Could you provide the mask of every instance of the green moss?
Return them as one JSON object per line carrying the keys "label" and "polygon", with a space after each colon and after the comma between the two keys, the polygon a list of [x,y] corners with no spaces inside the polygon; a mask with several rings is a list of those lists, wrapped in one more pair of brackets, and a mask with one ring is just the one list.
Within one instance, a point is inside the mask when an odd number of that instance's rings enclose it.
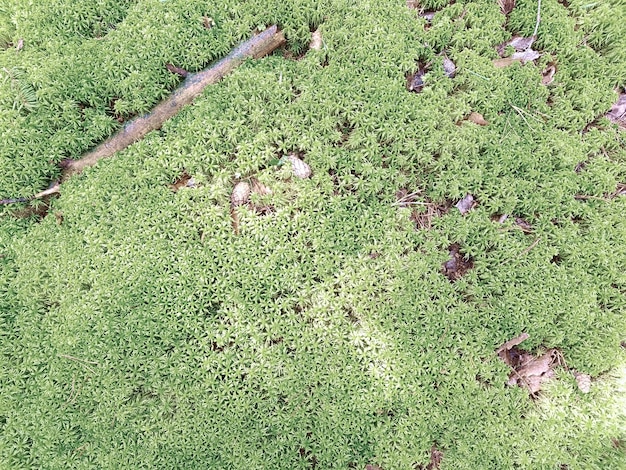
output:
{"label": "green moss", "polygon": [[[602,119],[626,78],[620,2],[563,4],[544,0],[536,48],[544,55],[535,63],[495,68],[496,46],[516,34],[530,35],[535,27],[537,3],[520,1],[507,21],[494,1],[422,3],[422,9],[439,9],[430,26],[402,1],[249,2],[149,1],[123,2],[12,2],[1,14],[0,31],[24,40],[24,50],[0,50],[3,66],[23,70],[23,80],[34,88],[39,106],[27,113],[11,109],[15,98],[9,85],[0,87],[0,198],[40,192],[58,173],[58,161],[79,155],[114,132],[122,119],[147,111],[180,82],[163,66],[168,62],[195,72],[221,56],[260,26],[279,23],[288,37],[287,50],[241,66],[155,133],[65,183],[45,217],[20,218],[13,205],[0,210],[0,461],[12,468],[362,468],[374,462],[387,469],[427,466],[433,444],[445,454],[440,468],[622,468],[625,454],[610,441],[624,438],[622,375],[626,244],[625,198],[610,196],[626,178],[624,132]],[[595,376],[589,395],[580,394],[571,373],[561,367],[536,402],[522,389],[505,386],[510,371],[493,350],[524,330],[530,335],[523,348],[558,347],[568,367]],[[261,213],[248,206],[237,207],[238,235],[234,230],[229,197],[235,182],[255,177],[272,190]],[[470,192],[479,204],[464,217],[454,207],[432,218],[430,230],[416,228],[413,218],[428,203],[453,204]],[[473,260],[474,268],[453,284],[440,272],[454,242]],[[311,179],[295,179],[280,157],[297,151],[313,170]],[[407,75],[428,64],[422,93],[406,92]],[[307,51],[310,30],[321,27],[323,50]],[[399,207],[396,192],[418,192],[414,207]],[[551,62],[558,67],[552,85],[541,85],[541,72]],[[169,188],[184,172],[194,177],[195,187]],[[457,64],[456,77],[445,77],[441,52]],[[474,110],[490,123],[482,127],[463,119]],[[215,28],[204,29],[202,16],[214,18]],[[532,226],[531,233],[521,231],[517,216]]]}

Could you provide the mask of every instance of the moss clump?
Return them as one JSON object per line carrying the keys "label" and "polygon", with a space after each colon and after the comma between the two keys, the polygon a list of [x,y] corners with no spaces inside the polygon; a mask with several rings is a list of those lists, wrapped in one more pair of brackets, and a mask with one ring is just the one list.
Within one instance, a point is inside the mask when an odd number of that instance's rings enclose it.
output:
{"label": "moss clump", "polygon": [[[258,27],[276,22],[286,29],[289,49],[257,61],[249,61],[144,140],[64,183],[61,198],[50,200],[47,217],[18,218],[13,207],[3,207],[0,219],[0,460],[10,467],[84,468],[361,468],[375,463],[386,469],[427,466],[432,445],[443,452],[442,468],[622,468],[625,454],[611,443],[623,439],[624,415],[615,378],[624,365],[626,226],[626,199],[614,192],[626,179],[625,134],[603,118],[626,79],[620,2],[594,7],[545,0],[536,48],[544,54],[536,63],[495,68],[496,46],[516,34],[532,34],[537,3],[520,1],[507,20],[493,1],[423,3],[423,9],[439,8],[430,26],[402,1],[249,2],[149,1],[123,2],[25,2],[12,0],[0,28],[26,45],[0,51],[4,65],[25,71],[23,78],[35,90],[39,106],[28,113],[13,110],[10,88],[1,88],[0,197],[39,192],[57,173],[56,162],[82,153],[117,129],[121,120],[145,111],[170,92],[180,80],[163,66],[169,62],[194,72],[220,56]],[[569,367],[595,376],[590,394],[581,395],[570,372],[561,368],[536,402],[523,389],[505,387],[509,371],[493,350],[524,330],[531,336],[524,348],[559,348]],[[236,182],[254,177],[273,191],[261,199],[265,208],[237,207],[238,235],[232,225],[230,194]],[[473,267],[453,283],[441,272],[454,244]],[[310,179],[295,179],[282,158],[294,151],[314,170]],[[405,77],[429,63],[422,93],[408,93]],[[470,192],[478,205],[463,216],[452,205]],[[323,49],[306,51],[310,30],[322,28]],[[442,72],[443,52],[458,66],[453,80]],[[548,63],[556,63],[554,82],[544,87],[541,72]],[[431,213],[427,230],[413,223],[433,205],[443,209]],[[186,172],[195,184],[172,191],[169,186]],[[490,123],[482,127],[464,119],[474,110]],[[397,204],[397,192],[415,194],[408,204]],[[213,17],[216,26],[207,31],[202,16]]]}

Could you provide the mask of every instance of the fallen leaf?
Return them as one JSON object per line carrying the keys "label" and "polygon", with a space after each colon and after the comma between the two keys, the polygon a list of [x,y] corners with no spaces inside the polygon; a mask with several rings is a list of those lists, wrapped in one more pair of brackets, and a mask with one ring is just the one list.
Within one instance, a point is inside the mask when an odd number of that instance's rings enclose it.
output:
{"label": "fallen leaf", "polygon": [[469,116],[466,119],[471,122],[478,125],[483,126],[485,126],[489,124],[489,122],[485,120],[482,114],[475,112],[471,112]]}
{"label": "fallen leaf", "polygon": [[303,161],[294,154],[290,154],[287,159],[291,162],[293,171],[295,176],[302,179],[310,178],[312,172],[310,166]]}
{"label": "fallen leaf", "polygon": [[365,470],[381,470],[383,469],[379,466],[375,464],[368,464],[365,466]]}
{"label": "fallen leaf", "polygon": [[439,469],[441,462],[443,458],[443,453],[439,450],[438,450],[434,444],[431,448],[430,463],[427,465],[426,470],[435,470]]}
{"label": "fallen leaf", "polygon": [[513,63],[520,62],[520,60],[518,59],[514,59],[511,57],[506,57],[508,58],[497,59],[493,61],[493,65],[497,68],[503,68],[512,65]]}
{"label": "fallen leaf", "polygon": [[541,388],[543,383],[555,376],[554,367],[562,363],[562,357],[559,351],[555,349],[550,349],[544,352],[542,355],[536,356],[519,349],[516,345],[508,349],[501,350],[498,354],[503,361],[513,369],[506,384],[512,386],[518,385],[525,388],[534,396]]}
{"label": "fallen leaf", "polygon": [[17,51],[21,51],[23,49],[24,45],[24,40],[21,38],[20,38],[17,43],[16,48]]}
{"label": "fallen leaf", "polygon": [[617,102],[612,106],[610,110],[605,116],[612,122],[617,124],[621,127],[626,127],[626,93],[620,93]]}
{"label": "fallen leaf", "polygon": [[521,218],[517,217],[515,219],[515,224],[525,233],[531,233],[532,231],[532,227],[528,222]]}
{"label": "fallen leaf", "polygon": [[420,69],[414,75],[409,75],[408,80],[408,90],[413,92],[418,93],[422,91],[425,85],[424,79],[425,73],[425,69]]}
{"label": "fallen leaf", "polygon": [[321,33],[321,31],[319,28],[313,32],[311,36],[311,40],[309,44],[309,48],[315,50],[320,50],[322,49],[323,41]]}
{"label": "fallen leaf", "polygon": [[210,17],[204,16],[202,17],[203,21],[203,26],[208,30],[213,29],[211,28],[215,26],[215,21]]}
{"label": "fallen leaf", "polygon": [[497,46],[497,51],[500,57],[504,57],[507,47],[510,46],[517,52],[521,52],[529,49],[535,40],[535,36],[526,37],[514,36],[509,40],[505,41]]}
{"label": "fallen leaf", "polygon": [[456,67],[453,61],[451,60],[446,56],[444,56],[443,61],[443,67],[445,74],[448,78],[454,78],[454,77],[456,73]]}
{"label": "fallen leaf", "polygon": [[166,63],[166,68],[171,72],[179,75],[183,77],[187,77],[188,73],[188,71],[182,68],[173,65],[168,63],[167,65]]}
{"label": "fallen leaf", "polygon": [[452,282],[454,282],[464,276],[468,271],[472,269],[474,265],[472,257],[466,257],[461,253],[459,244],[451,244],[449,248],[450,259],[443,264],[442,269],[443,274]]}
{"label": "fallen leaf", "polygon": [[257,179],[253,177],[251,179],[250,177],[251,183],[251,188],[252,192],[261,196],[272,194],[272,190],[263,184]]}
{"label": "fallen leaf", "polygon": [[510,57],[515,60],[519,60],[523,63],[530,62],[535,60],[542,55],[536,51],[532,49],[528,49],[521,52],[516,52]]}
{"label": "fallen leaf", "polygon": [[169,185],[169,188],[174,192],[176,192],[183,187],[187,186],[187,185],[192,179],[192,177],[185,171],[184,170],[181,174],[173,184]]}
{"label": "fallen leaf", "polygon": [[507,351],[516,346],[520,344],[524,341],[530,337],[528,333],[524,332],[518,336],[507,341],[500,346],[496,351],[499,356],[501,352]]}
{"label": "fallen leaf", "polygon": [[507,15],[511,13],[515,6],[515,0],[498,0],[498,5],[500,6],[501,12],[505,15]]}
{"label": "fallen leaf", "polygon": [[546,67],[542,72],[542,84],[547,86],[551,84],[554,80],[554,76],[557,70],[556,68],[556,64],[554,63],[549,63]]}
{"label": "fallen leaf", "polygon": [[460,212],[463,215],[470,211],[476,204],[473,195],[472,195],[468,193],[464,198],[457,202],[455,206]]}
{"label": "fallen leaf", "polygon": [[591,386],[591,376],[587,374],[576,372],[574,374],[579,390],[583,393],[589,393]]}
{"label": "fallen leaf", "polygon": [[231,207],[235,207],[240,206],[244,204],[248,201],[251,191],[250,185],[246,182],[243,181],[236,184],[231,194]]}

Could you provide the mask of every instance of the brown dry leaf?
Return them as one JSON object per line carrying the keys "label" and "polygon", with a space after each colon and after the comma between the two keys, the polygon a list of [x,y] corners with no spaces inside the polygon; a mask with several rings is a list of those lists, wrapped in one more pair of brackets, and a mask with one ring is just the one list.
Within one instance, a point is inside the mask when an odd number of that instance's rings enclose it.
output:
{"label": "brown dry leaf", "polygon": [[442,265],[442,272],[451,282],[455,282],[466,274],[470,270],[474,267],[473,260],[471,257],[466,257],[461,253],[459,244],[456,243],[449,246],[449,253],[451,258]]}
{"label": "brown dry leaf", "polygon": [[248,202],[251,191],[250,185],[246,182],[243,181],[236,184],[232,192],[231,197],[231,207],[235,207],[240,206]]}
{"label": "brown dry leaf", "polygon": [[543,383],[555,376],[554,368],[561,363],[562,356],[558,350],[554,349],[550,349],[540,356],[536,356],[519,349],[514,345],[511,349],[504,351],[504,359],[501,353],[499,355],[513,370],[509,377],[507,384],[511,386],[517,385],[528,389],[531,395],[535,395],[541,388]]}
{"label": "brown dry leaf", "polygon": [[489,124],[489,122],[485,120],[485,119],[482,114],[481,114],[477,112],[471,112],[469,116],[466,119],[471,122],[478,125],[483,126],[485,126]]}
{"label": "brown dry leaf", "polygon": [[626,93],[622,92],[619,96],[617,102],[613,105],[611,109],[605,116],[612,122],[617,124],[621,127],[626,128]]}
{"label": "brown dry leaf", "polygon": [[459,200],[455,206],[460,212],[463,215],[470,211],[476,205],[476,201],[474,199],[473,195],[468,193],[463,199]]}
{"label": "brown dry leaf", "polygon": [[591,386],[591,376],[587,374],[576,372],[574,372],[574,376],[576,380],[579,390],[583,393],[589,393]]}
{"label": "brown dry leaf", "polygon": [[515,7],[515,0],[498,0],[498,5],[500,6],[501,12],[505,15],[506,15],[510,14]]}
{"label": "brown dry leaf", "polygon": [[422,91],[425,85],[424,79],[425,73],[425,69],[420,69],[414,74],[408,76],[408,87],[407,85],[408,90],[414,92],[418,93]]}
{"label": "brown dry leaf", "polygon": [[290,154],[287,159],[291,162],[294,175],[299,178],[304,179],[309,178],[312,172],[310,166],[299,158],[294,154]]}
{"label": "brown dry leaf", "polygon": [[453,61],[451,60],[446,56],[444,56],[443,61],[443,67],[445,75],[449,78],[454,78],[454,77],[456,73],[456,67]]}
{"label": "brown dry leaf", "polygon": [[309,48],[315,50],[320,50],[322,49],[323,41],[321,31],[319,27],[318,29],[313,32],[311,36],[311,40],[309,44]]}
{"label": "brown dry leaf", "polygon": [[530,337],[528,333],[524,332],[518,336],[507,341],[500,346],[496,351],[499,356],[502,352],[507,351],[520,344],[524,341]]}
{"label": "brown dry leaf", "polygon": [[551,84],[554,80],[554,76],[557,70],[556,68],[556,64],[554,62],[550,62],[552,63],[547,64],[546,68],[542,71],[542,84],[547,86]]}
{"label": "brown dry leaf", "polygon": [[176,192],[180,189],[188,185],[189,182],[192,181],[192,177],[185,171],[183,171],[176,181],[168,187],[174,192]]}
{"label": "brown dry leaf", "polygon": [[203,21],[203,26],[208,30],[213,29],[211,28],[215,26],[215,21],[210,17],[204,16],[202,17]]}
{"label": "brown dry leaf", "polygon": [[365,466],[365,470],[381,470],[383,469],[379,466],[375,464],[368,464]]}
{"label": "brown dry leaf", "polygon": [[171,72],[179,75],[183,77],[187,77],[189,73],[188,72],[188,71],[182,68],[173,65],[167,62],[166,67],[170,72]]}
{"label": "brown dry leaf", "polygon": [[529,49],[535,40],[535,36],[526,37],[514,36],[509,40],[504,42],[498,45],[496,49],[500,57],[504,57],[505,52],[507,47],[510,46],[514,48],[515,52],[521,52]]}

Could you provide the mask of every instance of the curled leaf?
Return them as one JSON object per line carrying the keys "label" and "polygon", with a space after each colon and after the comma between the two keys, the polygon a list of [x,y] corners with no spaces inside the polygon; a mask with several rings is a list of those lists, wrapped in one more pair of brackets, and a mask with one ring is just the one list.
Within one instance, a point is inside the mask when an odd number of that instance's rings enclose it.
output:
{"label": "curled leaf", "polygon": [[557,70],[556,68],[556,64],[554,63],[549,63],[546,67],[542,72],[542,84],[547,86],[551,84],[554,80],[554,76]]}
{"label": "curled leaf", "polygon": [[582,373],[576,372],[574,374],[579,390],[583,393],[589,393],[591,386],[591,379],[590,375]]}
{"label": "curled leaf", "polygon": [[510,57],[515,60],[519,60],[523,63],[530,62],[536,60],[542,55],[536,51],[532,49],[528,49],[520,52],[516,52]]}
{"label": "curled leaf", "polygon": [[290,154],[287,159],[291,162],[293,171],[295,176],[302,179],[310,178],[312,172],[310,166],[303,161],[294,154]]}
{"label": "curled leaf", "polygon": [[472,112],[466,119],[471,122],[478,125],[483,126],[485,126],[489,124],[489,122],[485,120],[482,114],[476,112]]}
{"label": "curled leaf", "polygon": [[617,101],[606,115],[606,116],[610,121],[619,125],[622,127],[626,127],[626,93],[620,93]]}
{"label": "curled leaf", "polygon": [[451,60],[446,56],[444,56],[443,61],[443,67],[445,74],[448,78],[454,78],[454,77],[456,73],[456,67],[453,61]]}
{"label": "curled leaf", "polygon": [[236,184],[231,194],[231,207],[235,207],[240,206],[248,202],[251,191],[250,185],[246,182],[243,181]]}
{"label": "curled leaf", "polygon": [[311,40],[309,44],[309,48],[315,50],[320,50],[322,49],[323,41],[321,31],[319,27],[318,29],[314,31],[311,35]]}
{"label": "curled leaf", "polygon": [[463,199],[459,200],[455,206],[463,215],[470,211],[476,204],[473,195],[472,195],[468,193]]}

